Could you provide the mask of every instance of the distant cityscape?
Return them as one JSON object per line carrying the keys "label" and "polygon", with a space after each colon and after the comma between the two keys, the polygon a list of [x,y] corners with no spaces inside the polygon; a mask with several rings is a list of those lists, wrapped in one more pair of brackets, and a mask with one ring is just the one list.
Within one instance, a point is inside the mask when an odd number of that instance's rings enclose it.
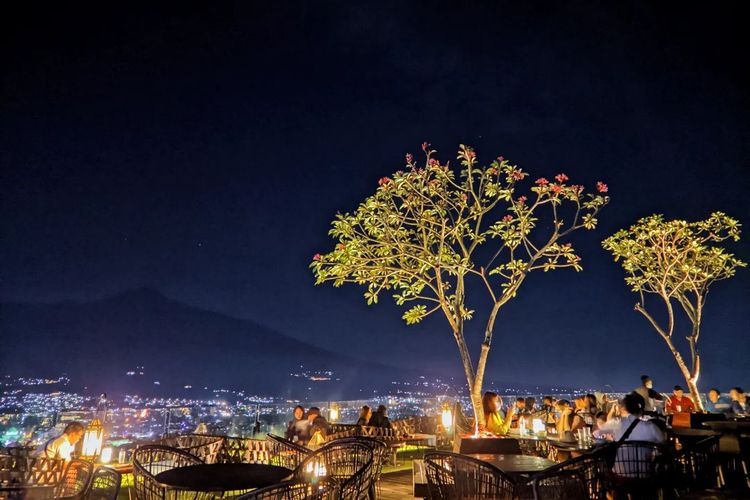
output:
{"label": "distant cityscape", "polygon": [[[57,434],[70,421],[88,422],[97,417],[104,423],[106,445],[125,449],[140,441],[149,441],[168,435],[190,433],[201,427],[206,433],[246,437],[259,433],[282,433],[295,405],[319,406],[324,414],[339,422],[355,422],[362,406],[385,404],[393,419],[413,415],[435,414],[445,401],[459,401],[465,409],[470,407],[463,387],[455,387],[448,381],[423,377],[413,380],[391,382],[392,389],[385,395],[375,390],[359,399],[342,401],[315,401],[313,389],[307,398],[290,399],[264,394],[248,394],[242,391],[204,386],[194,389],[188,384],[184,388],[203,395],[191,397],[182,396],[160,397],[135,394],[114,395],[94,394],[73,390],[70,378],[63,374],[54,378],[39,378],[4,376],[0,379],[0,445],[38,447]],[[301,366],[299,371],[290,373],[290,377],[306,379],[313,383],[338,379],[333,371],[309,370]],[[521,395],[542,395],[531,388],[505,387],[491,387],[506,397]],[[548,388],[543,392],[558,395],[580,393],[588,389]],[[129,376],[145,376],[145,367],[137,367]],[[333,406],[338,410],[333,416],[330,411]]]}

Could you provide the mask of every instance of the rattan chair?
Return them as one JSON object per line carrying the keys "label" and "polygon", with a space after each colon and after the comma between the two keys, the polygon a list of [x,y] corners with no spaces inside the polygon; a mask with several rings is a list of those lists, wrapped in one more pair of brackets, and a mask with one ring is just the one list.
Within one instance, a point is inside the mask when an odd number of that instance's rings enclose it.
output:
{"label": "rattan chair", "polygon": [[92,462],[74,459],[67,464],[62,480],[55,489],[54,498],[58,499],[75,500],[84,499],[90,486],[94,470],[94,466]]}
{"label": "rattan chair", "polygon": [[430,499],[437,500],[452,500],[466,498],[496,500],[513,499],[516,494],[516,483],[502,471],[493,465],[474,458],[458,454],[446,452],[430,452],[425,454],[424,461],[427,476]]}
{"label": "rattan chair", "polygon": [[270,464],[285,467],[291,470],[295,470],[305,458],[313,452],[306,448],[281,437],[268,433],[267,437],[268,459]]}
{"label": "rattan chair", "polygon": [[565,461],[546,469],[543,473],[553,473],[557,471],[574,471],[579,473],[585,483],[589,498],[596,500],[602,500],[606,499],[606,482],[609,472],[605,456],[608,452],[608,449],[601,449]]}
{"label": "rattan chair", "polygon": [[371,482],[369,489],[369,499],[374,499],[378,497],[378,486],[381,476],[383,466],[388,458],[388,447],[385,442],[374,438],[360,436],[352,438],[344,438],[335,442],[354,442],[363,444],[371,448],[373,455],[373,468]]}
{"label": "rattan chair", "polygon": [[217,463],[224,446],[224,437],[220,436],[197,434],[182,435],[167,437],[156,443],[162,445],[183,450],[199,458],[205,463],[210,464]]}
{"label": "rattan chair", "polygon": [[606,459],[611,466],[608,470],[607,484],[609,489],[619,495],[634,496],[638,497],[655,495],[661,490],[669,485],[671,477],[671,469],[670,465],[673,458],[662,445],[653,442],[637,441],[627,441],[618,443],[607,449]]}
{"label": "rattan chair", "polygon": [[235,500],[326,500],[332,497],[333,489],[329,484],[324,482],[313,485],[309,483],[289,481],[259,489],[241,496]]}
{"label": "rattan chair", "polygon": [[328,482],[335,491],[334,497],[343,500],[367,498],[369,491],[369,487],[373,479],[374,465],[373,451],[370,445],[348,440],[344,442],[332,442],[320,448],[304,459],[294,473],[294,480],[298,482],[305,482],[313,484],[320,482]]}
{"label": "rattan chair", "polygon": [[[136,498],[140,500],[146,500],[172,498],[179,497],[174,491],[158,482],[155,478],[157,474],[174,468],[205,463],[202,460],[182,450],[158,445],[146,445],[136,449],[133,455],[134,490]],[[185,496],[184,498],[197,498],[197,496],[189,497]]]}
{"label": "rattan chair", "polygon": [[115,500],[119,493],[121,485],[121,474],[117,471],[109,467],[99,466],[94,472],[91,485],[85,497],[86,500]]}
{"label": "rattan chair", "polygon": [[676,491],[681,492],[697,491],[715,488],[719,486],[718,482],[720,465],[719,446],[719,436],[711,436],[684,448],[675,455],[674,464],[674,487]]}
{"label": "rattan chair", "polygon": [[566,470],[556,469],[554,470],[548,470],[535,475],[531,478],[531,482],[534,500],[556,500],[585,499],[590,498],[586,482],[582,472],[578,470]]}

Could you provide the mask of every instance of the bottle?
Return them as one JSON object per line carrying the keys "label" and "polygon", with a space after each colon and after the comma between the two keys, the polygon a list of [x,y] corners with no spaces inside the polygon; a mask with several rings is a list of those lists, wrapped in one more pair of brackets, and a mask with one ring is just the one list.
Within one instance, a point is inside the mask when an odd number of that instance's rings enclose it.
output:
{"label": "bottle", "polygon": [[525,417],[520,417],[519,420],[519,434],[521,435],[525,435],[526,433],[526,422]]}

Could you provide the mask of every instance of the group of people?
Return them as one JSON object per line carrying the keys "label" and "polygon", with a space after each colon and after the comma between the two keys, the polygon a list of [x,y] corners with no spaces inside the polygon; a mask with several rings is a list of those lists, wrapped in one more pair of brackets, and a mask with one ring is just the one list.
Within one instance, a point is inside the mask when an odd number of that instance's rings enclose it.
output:
{"label": "group of people", "polygon": [[[330,431],[330,426],[318,407],[311,407],[306,412],[303,406],[299,405],[294,408],[293,418],[288,424],[285,437],[289,440],[299,444],[314,447],[321,444]],[[391,424],[387,416],[387,408],[383,405],[378,406],[375,412],[365,404],[355,425],[386,428],[391,428]]]}
{"label": "group of people", "polygon": [[311,407],[306,412],[303,406],[297,405],[294,409],[293,418],[288,424],[285,437],[289,440],[297,443],[301,445],[307,445],[321,441],[329,434],[329,424],[318,407]]}
{"label": "group of people", "polygon": [[[691,397],[685,394],[684,389],[679,385],[674,386],[672,394],[665,398],[653,389],[653,380],[648,376],[644,374],[641,378],[641,385],[634,390],[645,399],[645,412],[649,413],[657,411],[655,401],[664,401],[664,414],[671,415],[685,413],[689,414],[697,411],[695,403]],[[729,392],[728,396],[723,395],[719,389],[714,387],[708,391],[705,407],[706,413],[720,413],[728,415],[743,415],[750,414],[750,407],[748,403],[747,396],[740,387],[733,387]]]}

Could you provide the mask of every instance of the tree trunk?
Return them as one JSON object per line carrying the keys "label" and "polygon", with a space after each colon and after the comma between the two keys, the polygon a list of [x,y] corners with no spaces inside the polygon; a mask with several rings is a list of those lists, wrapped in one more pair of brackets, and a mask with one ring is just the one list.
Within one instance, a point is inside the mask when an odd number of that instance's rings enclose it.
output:
{"label": "tree trunk", "polygon": [[697,410],[703,411],[703,406],[697,386],[697,382],[700,371],[700,365],[699,360],[696,362],[692,373],[685,362],[680,352],[678,351],[669,337],[665,337],[665,340],[677,363],[679,368],[682,373],[694,403]]}

